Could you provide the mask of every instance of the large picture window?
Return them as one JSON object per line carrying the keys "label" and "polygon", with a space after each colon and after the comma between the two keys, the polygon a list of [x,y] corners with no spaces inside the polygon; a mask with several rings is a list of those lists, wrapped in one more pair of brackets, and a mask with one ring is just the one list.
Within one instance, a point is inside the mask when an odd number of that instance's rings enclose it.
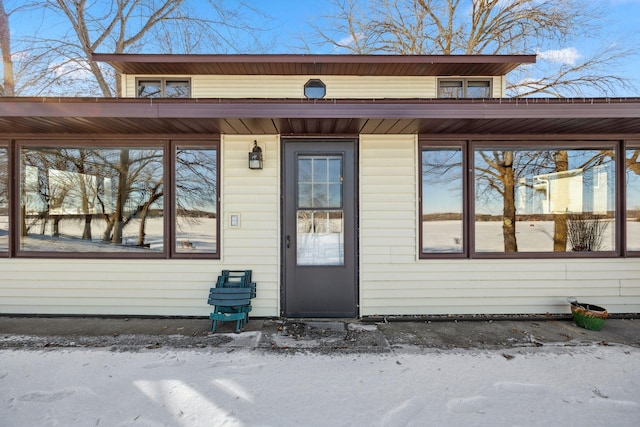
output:
{"label": "large picture window", "polygon": [[564,147],[536,148],[526,148],[487,146],[474,149],[475,252],[603,252],[615,250],[615,186],[614,147],[577,149]]}
{"label": "large picture window", "polygon": [[[19,165],[20,175],[18,197],[20,233],[16,236],[18,254],[81,254],[85,256],[184,257],[217,257],[219,244],[217,216],[218,206],[217,143],[204,141],[183,145],[179,142],[157,141],[123,146],[119,141],[93,143],[50,141],[46,143],[25,142],[19,146]],[[0,186],[0,210],[2,206],[2,194]]]}
{"label": "large picture window", "polygon": [[[640,146],[627,148],[626,159],[619,159],[617,154],[620,146],[619,141],[557,142],[462,142],[458,144],[422,141],[421,150],[420,256],[424,258],[443,256],[514,256],[518,254],[554,254],[563,256],[592,255],[610,256],[631,251],[639,251],[640,215]],[[626,248],[622,248],[618,238],[619,222],[625,222]],[[618,188],[618,172],[621,167],[626,167],[626,189]],[[618,212],[618,197],[626,195],[626,212]],[[624,213],[627,221],[620,221]]]}
{"label": "large picture window", "polygon": [[45,147],[26,147],[21,150],[21,222],[20,251],[64,252],[163,251],[164,235],[163,229],[164,215],[163,202],[164,188],[163,147],[135,148],[103,148],[86,146],[80,147],[51,148]]}

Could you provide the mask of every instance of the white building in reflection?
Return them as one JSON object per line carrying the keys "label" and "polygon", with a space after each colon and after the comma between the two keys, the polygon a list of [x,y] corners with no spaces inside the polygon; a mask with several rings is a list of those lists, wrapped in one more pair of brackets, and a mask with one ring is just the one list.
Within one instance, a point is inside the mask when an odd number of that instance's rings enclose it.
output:
{"label": "white building in reflection", "polygon": [[558,172],[536,175],[532,177],[520,178],[516,190],[516,206],[518,214],[591,213],[604,215],[611,211],[614,198],[611,172],[606,165],[599,165],[585,170],[581,168]]}

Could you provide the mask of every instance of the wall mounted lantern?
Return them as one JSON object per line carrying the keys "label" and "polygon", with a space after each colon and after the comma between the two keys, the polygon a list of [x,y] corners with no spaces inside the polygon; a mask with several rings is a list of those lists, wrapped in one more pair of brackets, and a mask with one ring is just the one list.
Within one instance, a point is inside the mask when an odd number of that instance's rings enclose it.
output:
{"label": "wall mounted lantern", "polygon": [[257,141],[254,141],[254,146],[251,152],[248,153],[248,163],[249,169],[259,170],[263,169],[263,162],[262,149],[258,146]]}

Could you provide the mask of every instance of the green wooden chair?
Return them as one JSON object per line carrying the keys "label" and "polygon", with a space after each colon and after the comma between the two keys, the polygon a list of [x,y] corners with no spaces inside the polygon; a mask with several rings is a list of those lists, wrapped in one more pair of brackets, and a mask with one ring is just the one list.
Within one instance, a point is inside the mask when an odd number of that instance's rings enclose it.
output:
{"label": "green wooden chair", "polygon": [[216,287],[210,289],[208,303],[214,307],[213,312],[209,315],[212,321],[212,331],[216,332],[219,321],[221,325],[226,321],[235,321],[236,325],[235,332],[240,332],[244,326],[248,321],[249,312],[251,311],[251,299],[256,297],[256,284],[251,281],[251,270],[223,270],[216,283]]}

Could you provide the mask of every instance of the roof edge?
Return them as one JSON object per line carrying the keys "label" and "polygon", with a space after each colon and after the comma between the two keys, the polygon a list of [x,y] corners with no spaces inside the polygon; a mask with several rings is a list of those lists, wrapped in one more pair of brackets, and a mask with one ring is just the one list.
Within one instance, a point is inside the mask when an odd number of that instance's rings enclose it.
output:
{"label": "roof edge", "polygon": [[430,63],[434,64],[463,63],[481,64],[486,63],[535,63],[537,55],[533,54],[502,55],[373,55],[325,54],[127,54],[93,53],[91,59],[98,62],[127,62],[150,63],[162,62],[167,63],[259,63],[267,62],[280,63],[350,63],[354,62],[363,63]]}

